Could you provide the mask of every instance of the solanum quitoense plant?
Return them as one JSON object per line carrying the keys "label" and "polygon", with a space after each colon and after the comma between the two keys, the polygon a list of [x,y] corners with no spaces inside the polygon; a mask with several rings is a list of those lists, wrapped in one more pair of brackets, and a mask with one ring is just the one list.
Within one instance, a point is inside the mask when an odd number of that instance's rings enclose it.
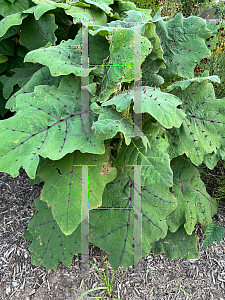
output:
{"label": "solanum quitoense plant", "polygon": [[[167,252],[168,258],[198,258],[200,254],[197,247],[198,236],[193,232],[197,223],[205,230],[212,221],[212,217],[217,211],[217,201],[207,193],[197,168],[203,162],[210,168],[214,168],[218,160],[224,157],[225,137],[225,98],[216,99],[212,82],[219,82],[218,76],[208,76],[207,72],[194,79],[194,66],[210,53],[205,41],[219,26],[206,24],[203,19],[196,17],[183,18],[181,12],[168,22],[159,12],[152,18],[149,9],[140,9],[130,2],[107,0],[91,0],[67,2],[34,0],[30,2],[16,0],[12,3],[5,0],[4,4],[0,4],[1,19],[0,24],[0,43],[15,46],[14,65],[11,56],[2,50],[1,65],[2,100],[7,101],[6,108],[14,112],[13,116],[0,122],[0,171],[15,177],[19,174],[19,169],[23,166],[29,178],[45,182],[40,196],[35,202],[36,211],[23,237],[32,241],[29,250],[32,256],[32,264],[42,265],[47,269],[56,269],[59,261],[69,267],[75,253],[81,253],[84,244],[92,243],[106,252],[111,266],[115,270],[120,266],[126,268],[136,262],[151,253]],[[88,219],[89,231],[85,234],[82,226]],[[89,209],[84,209],[88,200]]]}

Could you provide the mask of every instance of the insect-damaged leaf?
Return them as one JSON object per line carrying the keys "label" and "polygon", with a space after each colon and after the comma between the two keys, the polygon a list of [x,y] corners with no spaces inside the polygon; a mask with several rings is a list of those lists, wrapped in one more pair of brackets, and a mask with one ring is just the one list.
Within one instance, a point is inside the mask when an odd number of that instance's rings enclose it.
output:
{"label": "insect-damaged leaf", "polygon": [[[53,216],[63,233],[67,235],[72,234],[73,232],[81,222],[81,200],[86,201],[82,197],[82,185],[83,181],[88,180],[89,190],[89,209],[98,208],[102,203],[102,194],[106,184],[114,179],[117,173],[117,169],[110,166],[109,159],[109,144],[107,147],[107,152],[102,155],[95,155],[87,153],[82,154],[78,150],[71,154],[68,154],[60,160],[54,161],[47,160],[43,166],[38,171],[37,175],[44,179],[45,183],[41,195],[41,200],[46,201],[49,207],[51,205]],[[88,177],[82,179],[82,166],[88,166]],[[84,210],[82,213],[82,220],[86,217]]]}
{"label": "insect-damaged leaf", "polygon": [[30,178],[34,178],[39,159],[39,155],[43,157],[47,157],[53,160],[57,160],[69,153],[79,150],[83,153],[86,152],[98,154],[103,154],[105,150],[104,142],[97,139],[91,128],[92,123],[95,119],[95,115],[88,111],[82,114],[81,91],[81,82],[80,78],[70,75],[61,80],[59,88],[46,86],[36,86],[33,93],[21,94],[17,96],[16,105],[18,112],[11,118],[1,121],[0,126],[0,137],[1,141],[0,148],[0,171],[9,173],[13,177],[17,176],[21,166],[24,168]]}
{"label": "insect-damaged leaf", "polygon": [[[103,194],[103,198],[102,209],[90,211],[89,218],[90,237],[89,241],[99,247],[108,254],[108,258],[111,265],[115,271],[120,265],[125,268],[133,264],[133,247],[141,247],[133,238],[134,199],[133,191],[136,185],[130,178],[126,178],[123,174],[119,174],[111,183],[107,184]],[[168,228],[165,220],[166,216],[175,209],[177,205],[177,201],[168,188],[159,187],[154,187],[148,188],[142,187],[142,257],[149,255],[151,249],[149,245],[166,236]]]}

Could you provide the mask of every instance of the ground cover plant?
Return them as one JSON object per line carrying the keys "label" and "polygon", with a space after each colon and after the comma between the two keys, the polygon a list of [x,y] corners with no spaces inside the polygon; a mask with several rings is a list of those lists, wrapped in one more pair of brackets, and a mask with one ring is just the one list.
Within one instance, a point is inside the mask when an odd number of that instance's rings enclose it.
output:
{"label": "ground cover plant", "polygon": [[[208,47],[208,40],[220,27],[220,22],[206,24],[204,20],[195,16],[184,18],[180,12],[170,20],[161,16],[161,8],[153,18],[150,9],[137,8],[133,2],[93,0],[67,2],[35,0],[31,1],[19,0],[11,1],[5,0],[0,3],[1,18],[0,23],[0,50],[1,114],[3,119],[0,123],[0,172],[5,172],[16,178],[22,166],[34,184],[44,182],[42,193],[35,203],[34,215],[23,238],[33,241],[29,248],[33,265],[42,265],[47,269],[56,269],[59,261],[70,267],[74,253],[88,253],[88,242],[94,244],[107,253],[109,262],[115,271],[120,266],[127,268],[152,251],[155,255],[165,251],[169,259],[180,258],[200,258],[197,246],[198,237],[194,232],[196,223],[200,225],[205,232],[218,208],[217,200],[209,195],[200,176],[199,167],[203,162],[212,170],[219,160],[224,158],[224,146],[225,98],[216,98],[214,85],[221,82],[217,75],[210,75],[207,70],[197,77],[194,71],[196,63],[209,55],[213,44]],[[6,116],[9,109],[13,116]]]}

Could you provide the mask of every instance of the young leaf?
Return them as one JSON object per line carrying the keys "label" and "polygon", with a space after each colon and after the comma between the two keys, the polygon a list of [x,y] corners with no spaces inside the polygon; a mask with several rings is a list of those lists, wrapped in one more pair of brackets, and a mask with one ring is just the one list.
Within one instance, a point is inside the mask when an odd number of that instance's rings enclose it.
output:
{"label": "young leaf", "polygon": [[158,138],[148,138],[151,146],[151,148],[147,150],[147,154],[145,151],[140,139],[135,141],[132,139],[130,146],[125,146],[120,150],[114,163],[118,167],[122,169],[124,175],[128,176],[134,180],[134,172],[131,166],[126,165],[145,165],[140,167],[142,172],[141,176],[142,180],[142,185],[149,187],[171,187],[173,180],[173,175],[172,171],[170,167],[170,159],[169,155],[166,151],[167,146],[168,148],[168,143],[162,138],[156,137]]}
{"label": "young leaf", "polygon": [[225,228],[221,226],[217,226],[219,225],[215,222],[212,222],[207,228],[204,234],[202,235],[206,235],[206,236],[203,247],[204,248],[212,244],[214,240],[217,241],[220,246],[221,246],[221,244],[220,242],[224,234],[225,230]]}
{"label": "young leaf", "polygon": [[95,103],[93,103],[91,107],[91,108],[94,112],[99,113],[98,121],[94,122],[92,126],[92,129],[96,132],[96,136],[101,140],[104,140],[109,139],[115,136],[117,132],[122,132],[124,136],[126,145],[129,145],[131,141],[131,137],[134,135],[133,130],[134,132],[134,127],[138,131],[141,137],[143,143],[145,147],[146,150],[147,148],[147,144],[150,148],[151,146],[146,136],[143,136],[143,134],[139,127],[137,125],[133,125],[133,123],[129,120],[125,118],[114,109],[112,108],[103,108],[99,106]]}
{"label": "young leaf", "polygon": [[[178,104],[179,105],[183,103],[175,96],[171,94],[161,92],[159,88],[155,88],[146,86],[147,87],[140,87],[141,93],[141,110],[133,109],[137,113],[148,113],[156,119],[160,123],[167,128],[176,127],[180,127],[186,114],[181,109],[177,109]],[[113,98],[102,104],[102,106],[107,106],[112,104],[116,105],[118,111],[124,109],[129,106],[134,97],[134,89],[123,92],[118,95],[114,96]]]}

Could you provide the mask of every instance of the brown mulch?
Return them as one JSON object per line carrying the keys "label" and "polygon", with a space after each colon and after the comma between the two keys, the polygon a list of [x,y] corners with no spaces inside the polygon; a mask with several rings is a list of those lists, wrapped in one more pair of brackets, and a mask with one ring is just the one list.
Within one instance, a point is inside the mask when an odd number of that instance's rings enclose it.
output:
{"label": "brown mulch", "polygon": [[[34,201],[40,194],[42,187],[31,185],[25,172],[21,170],[19,176],[14,178],[4,173],[0,173],[0,282],[4,274],[6,274],[0,287],[0,300],[18,299],[23,300],[78,299],[81,293],[71,289],[74,288],[86,290],[95,287],[104,286],[101,277],[90,263],[89,268],[89,278],[85,278],[82,272],[81,255],[75,255],[70,269],[60,263],[56,271],[48,271],[42,266],[36,267],[31,264],[31,256],[28,249],[31,242],[24,240],[22,237],[32,217],[32,206]],[[114,285],[114,295],[123,300],[134,299],[152,299],[156,300],[165,299],[184,300],[188,299],[209,300],[221,300],[225,299],[224,285],[225,281],[225,251],[215,242],[209,247],[202,249],[204,241],[203,232],[200,227],[196,225],[196,231],[200,237],[198,247],[201,253],[201,259],[195,260],[175,259],[171,262],[164,253],[157,256],[152,254],[142,259],[134,269],[131,267],[124,271],[118,270]],[[101,262],[101,254],[105,263],[108,256],[96,246],[90,246],[89,257],[85,257],[92,262],[104,273],[104,269]],[[225,214],[223,208],[225,203],[222,203],[217,213],[212,220],[225,227]],[[219,175],[223,171],[221,165],[209,172]],[[17,248],[16,253],[7,272],[7,268]],[[96,295],[102,295],[103,291],[96,291]],[[221,243],[225,245],[224,236]],[[208,192],[212,194],[212,187]]]}

